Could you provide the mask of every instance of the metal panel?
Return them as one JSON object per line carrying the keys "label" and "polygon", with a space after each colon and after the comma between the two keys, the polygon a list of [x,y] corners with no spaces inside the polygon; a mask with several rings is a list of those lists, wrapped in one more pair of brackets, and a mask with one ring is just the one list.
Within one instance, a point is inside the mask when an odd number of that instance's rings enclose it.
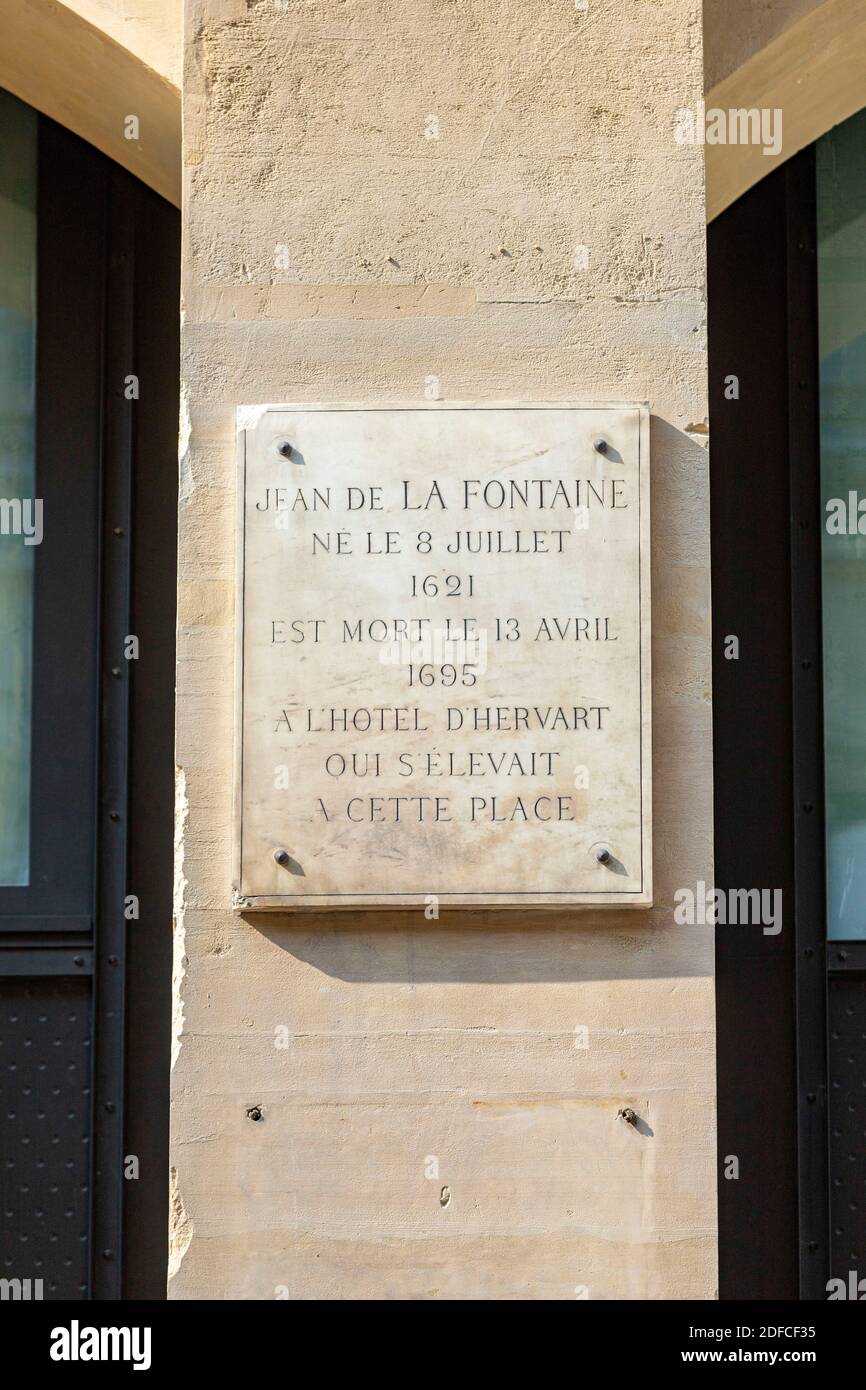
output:
{"label": "metal panel", "polygon": [[828,995],[829,1048],[829,1162],[831,1179],[830,1192],[830,1276],[845,1279],[847,1287],[849,1272],[856,1271],[859,1277],[866,1277],[866,1109],[866,978],[849,975],[831,978]]}
{"label": "metal panel", "polygon": [[12,1279],[42,1279],[45,1299],[82,1299],[89,1294],[90,1137],[91,1123],[91,1021],[89,980],[40,978],[3,980],[0,996],[0,1178],[2,1277]]}

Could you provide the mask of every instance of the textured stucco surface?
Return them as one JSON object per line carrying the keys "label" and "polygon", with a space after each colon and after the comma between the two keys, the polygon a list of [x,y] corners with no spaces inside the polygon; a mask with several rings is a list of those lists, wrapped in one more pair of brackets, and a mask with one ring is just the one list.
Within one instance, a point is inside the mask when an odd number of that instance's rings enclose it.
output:
{"label": "textured stucco surface", "polygon": [[[711,877],[712,801],[704,286],[704,195],[701,151],[673,143],[673,112],[702,94],[701,5],[688,0],[592,0],[584,13],[570,1],[342,0],[189,0],[184,53],[186,195],[179,589],[177,954],[172,1138],[173,1298],[576,1298],[713,1297],[716,1279],[712,933],[673,923],[673,890]],[[432,923],[416,912],[244,919],[230,913],[235,404],[268,401],[422,398],[434,376],[443,399],[648,400],[652,410],[655,907],[647,912],[453,912]],[[640,1115],[638,1128],[616,1119],[623,1105]]]}

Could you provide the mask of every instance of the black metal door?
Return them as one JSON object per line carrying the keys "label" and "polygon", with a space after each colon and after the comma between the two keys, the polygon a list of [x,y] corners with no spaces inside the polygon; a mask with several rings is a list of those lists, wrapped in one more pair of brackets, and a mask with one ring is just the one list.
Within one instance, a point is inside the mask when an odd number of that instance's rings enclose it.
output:
{"label": "black metal door", "polygon": [[[821,500],[814,148],[809,148],[744,196],[709,228],[710,363],[716,884],[726,890],[759,885],[783,889],[784,929],[768,938],[750,928],[717,927],[720,1290],[722,1298],[828,1298],[828,1281],[866,1270],[866,942],[828,942],[826,925],[821,606],[821,539],[825,519]],[[730,660],[727,638],[740,637],[739,659]]]}
{"label": "black metal door", "polygon": [[26,883],[0,889],[0,1081],[4,1121],[0,1129],[4,1279],[30,1281],[47,1298],[164,1297],[167,1235],[167,1108],[170,1026],[174,643],[178,384],[179,222],[177,211],[88,146],[48,120],[39,117],[35,493],[42,501],[45,534],[35,551],[33,575],[29,873]]}

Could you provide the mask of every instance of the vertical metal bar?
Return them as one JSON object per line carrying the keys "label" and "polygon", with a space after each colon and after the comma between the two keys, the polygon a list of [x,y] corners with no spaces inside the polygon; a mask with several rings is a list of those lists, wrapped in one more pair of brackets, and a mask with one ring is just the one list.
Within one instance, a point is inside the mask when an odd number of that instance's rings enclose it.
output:
{"label": "vertical metal bar", "polygon": [[98,805],[95,999],[93,1287],[95,1299],[118,1299],[121,1295],[123,1184],[125,981],[125,900],[128,851],[128,768],[129,680],[134,664],[125,659],[125,638],[130,631],[133,413],[137,401],[128,398],[127,378],[134,374],[134,186],[128,176],[113,172],[108,215],[108,253],[104,361],[104,427],[101,532],[100,768]]}
{"label": "vertical metal bar", "polygon": [[[716,932],[716,989],[719,1192],[719,1297],[737,1300],[793,1299],[799,1291],[796,1071],[793,822],[788,421],[787,206],[784,167],[767,176],[708,227],[709,348],[711,459],[715,884],[725,892],[752,883],[780,888],[783,896],[783,930],[776,936],[756,935],[754,927],[719,927]],[[742,660],[726,660],[728,633],[738,636]],[[731,1154],[740,1160],[737,1180],[727,1180],[726,1163]],[[732,399],[727,390],[733,372],[738,393]],[[759,492],[760,506],[743,504]],[[755,1076],[755,1057],[761,1060],[760,1081]]]}
{"label": "vertical metal bar", "polygon": [[820,457],[814,148],[787,165],[787,251],[789,351],[789,448],[791,491],[792,677],[793,727],[797,1056],[797,1086],[801,1299],[825,1299],[829,1265],[827,1115],[826,958],[821,609],[821,542]]}
{"label": "vertical metal bar", "polygon": [[174,743],[175,635],[177,570],[177,441],[179,394],[179,276],[180,230],[178,213],[149,190],[137,188],[135,271],[135,370],[141,382],[141,400],[135,411],[133,440],[132,629],[141,643],[130,693],[128,874],[127,891],[139,897],[140,917],[128,924],[126,965],[126,1047],[124,1081],[128,1098],[124,1127],[126,1153],[135,1153],[140,1164],[137,1181],[123,1181],[124,1217],[122,1284],[124,1299],[164,1299],[167,1293],[169,1172],[169,1086],[170,1070],[175,766]]}

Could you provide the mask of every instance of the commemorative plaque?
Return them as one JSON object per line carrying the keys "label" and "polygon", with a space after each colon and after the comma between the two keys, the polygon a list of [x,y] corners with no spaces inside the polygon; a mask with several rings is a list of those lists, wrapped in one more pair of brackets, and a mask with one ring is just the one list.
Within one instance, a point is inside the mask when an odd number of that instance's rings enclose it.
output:
{"label": "commemorative plaque", "polygon": [[648,414],[643,405],[429,404],[418,405],[276,405],[238,409],[237,649],[234,903],[240,911],[423,906],[430,916],[447,907],[644,906],[651,904],[650,603]]}

